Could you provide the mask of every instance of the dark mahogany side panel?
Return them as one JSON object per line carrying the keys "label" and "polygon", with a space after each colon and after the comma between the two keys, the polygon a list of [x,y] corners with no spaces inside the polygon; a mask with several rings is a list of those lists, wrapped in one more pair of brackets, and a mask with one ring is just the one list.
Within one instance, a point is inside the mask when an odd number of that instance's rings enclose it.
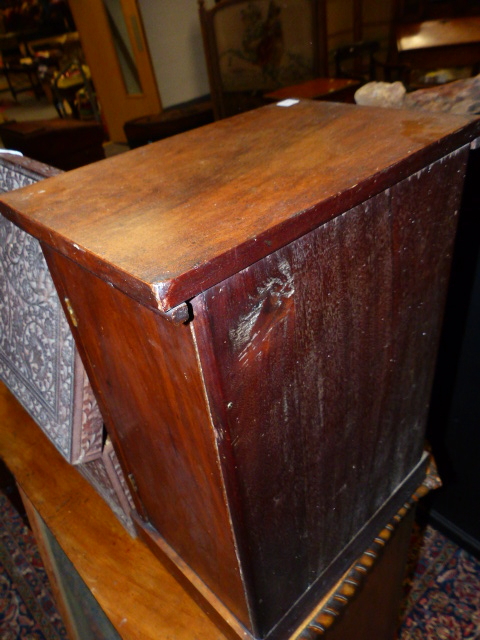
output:
{"label": "dark mahogany side panel", "polygon": [[190,327],[184,324],[176,325],[130,298],[80,266],[48,248],[43,248],[60,295],[68,296],[79,325],[72,328],[77,341],[87,355],[85,365],[101,404],[106,406],[110,422],[107,426],[122,459],[127,461],[128,471],[133,474],[139,496],[149,520],[167,542],[248,628],[249,618],[217,456],[217,449]]}
{"label": "dark mahogany side panel", "polygon": [[240,547],[253,585],[259,629],[265,635],[324,571],[388,498],[419,461],[422,452],[425,417],[455,225],[460,196],[461,172],[466,161],[466,152],[454,154],[336,218],[192,300],[195,330],[214,418],[222,443],[231,504],[240,505],[234,519],[243,543]]}
{"label": "dark mahogany side panel", "polygon": [[394,365],[395,377],[391,386],[400,388],[409,400],[406,404],[399,392],[392,398],[395,414],[400,417],[398,445],[407,460],[413,461],[420,452],[428,412],[435,365],[445,304],[461,198],[469,150],[464,147],[401,183],[400,195],[392,200],[393,235],[392,239],[396,278],[394,311],[398,327],[395,343]]}
{"label": "dark mahogany side panel", "polygon": [[[383,396],[378,393],[389,370],[388,355],[374,346],[391,341],[391,286],[391,265],[388,197],[383,195],[335,219],[295,243],[271,255],[204,294],[203,309],[194,300],[195,322],[205,321],[206,342],[212,341],[220,388],[211,388],[218,424],[224,424],[233,452],[233,472],[237,476],[243,511],[239,518],[246,538],[245,552],[249,556],[261,629],[265,634],[288,610],[371,516],[362,495],[370,478],[370,450],[378,438]],[[378,474],[377,507],[387,497]]]}

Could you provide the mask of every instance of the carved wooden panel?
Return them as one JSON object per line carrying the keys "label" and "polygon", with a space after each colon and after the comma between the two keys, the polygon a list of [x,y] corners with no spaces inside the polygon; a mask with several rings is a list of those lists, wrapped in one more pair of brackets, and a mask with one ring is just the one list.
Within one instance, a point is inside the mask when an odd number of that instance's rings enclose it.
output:
{"label": "carved wooden panel", "polygon": [[101,457],[95,459],[80,465],[77,467],[80,472],[97,491],[108,504],[116,516],[131,535],[135,536],[135,530],[130,515],[131,511],[134,509],[134,505],[131,494],[126,482],[117,457],[113,448],[111,441],[107,438]]}
{"label": "carved wooden panel", "polygon": [[[98,457],[102,449],[103,421],[67,323],[38,241],[0,215],[0,377],[60,451],[69,461],[77,463]],[[26,186],[58,172],[44,165],[10,155],[0,157],[0,191],[4,192]]]}

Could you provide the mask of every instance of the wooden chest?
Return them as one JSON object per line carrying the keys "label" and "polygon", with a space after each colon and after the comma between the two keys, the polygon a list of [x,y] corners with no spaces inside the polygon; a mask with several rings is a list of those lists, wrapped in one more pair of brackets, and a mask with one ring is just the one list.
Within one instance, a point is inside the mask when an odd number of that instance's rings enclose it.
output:
{"label": "wooden chest", "polygon": [[424,472],[423,436],[453,240],[470,142],[480,134],[479,120],[306,101],[287,107],[272,105],[85,167],[2,197],[2,213],[40,240],[115,447],[135,495],[139,531],[164,560],[187,581],[233,637],[285,639],[422,480]]}

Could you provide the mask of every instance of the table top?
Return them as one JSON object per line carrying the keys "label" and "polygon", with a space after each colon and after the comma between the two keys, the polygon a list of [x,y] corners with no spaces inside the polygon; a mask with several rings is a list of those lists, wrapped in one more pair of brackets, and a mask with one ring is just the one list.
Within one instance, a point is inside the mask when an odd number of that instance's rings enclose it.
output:
{"label": "table top", "polygon": [[399,52],[421,49],[464,45],[480,43],[480,16],[432,20],[415,23],[411,23],[399,24],[396,31],[397,47]]}
{"label": "table top", "polygon": [[75,468],[67,463],[20,405],[0,381],[0,455],[95,597],[123,640],[226,640],[224,636],[143,543],[130,537],[106,504]]}
{"label": "table top", "polygon": [[[141,541],[129,535],[100,496],[79,472],[65,460],[0,380],[0,455],[19,485],[63,550],[123,640],[227,640],[227,638]],[[353,567],[358,565],[358,558],[337,583],[333,584],[312,613],[312,618],[320,612],[334,592],[338,590]],[[309,618],[292,634],[290,640],[294,640],[309,623]]]}
{"label": "table top", "polygon": [[480,120],[468,117],[357,106],[327,102],[301,101],[287,108],[273,104],[95,163],[1,196],[0,211],[24,229],[148,307],[166,312],[322,224],[480,135]]}

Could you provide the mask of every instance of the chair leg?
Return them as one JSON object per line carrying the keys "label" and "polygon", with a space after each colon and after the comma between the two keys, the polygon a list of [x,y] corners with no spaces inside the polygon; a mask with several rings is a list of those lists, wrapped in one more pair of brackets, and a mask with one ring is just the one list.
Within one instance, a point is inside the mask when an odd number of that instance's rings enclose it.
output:
{"label": "chair leg", "polygon": [[43,90],[35,70],[28,70],[27,72],[29,80],[37,100],[40,100],[43,94]]}
{"label": "chair leg", "polygon": [[[43,89],[35,69],[27,67],[23,65],[14,69],[6,67],[3,70],[7,83],[9,89],[15,101],[18,101],[17,96],[19,93],[32,90],[34,93],[37,100],[40,100],[43,94]],[[21,86],[15,89],[11,76],[12,73],[19,75],[28,79],[23,86]]]}
{"label": "chair leg", "polygon": [[17,101],[17,94],[15,90],[11,81],[10,74],[9,70],[5,69],[4,68],[4,72],[7,83],[9,90],[12,95],[14,100]]}

